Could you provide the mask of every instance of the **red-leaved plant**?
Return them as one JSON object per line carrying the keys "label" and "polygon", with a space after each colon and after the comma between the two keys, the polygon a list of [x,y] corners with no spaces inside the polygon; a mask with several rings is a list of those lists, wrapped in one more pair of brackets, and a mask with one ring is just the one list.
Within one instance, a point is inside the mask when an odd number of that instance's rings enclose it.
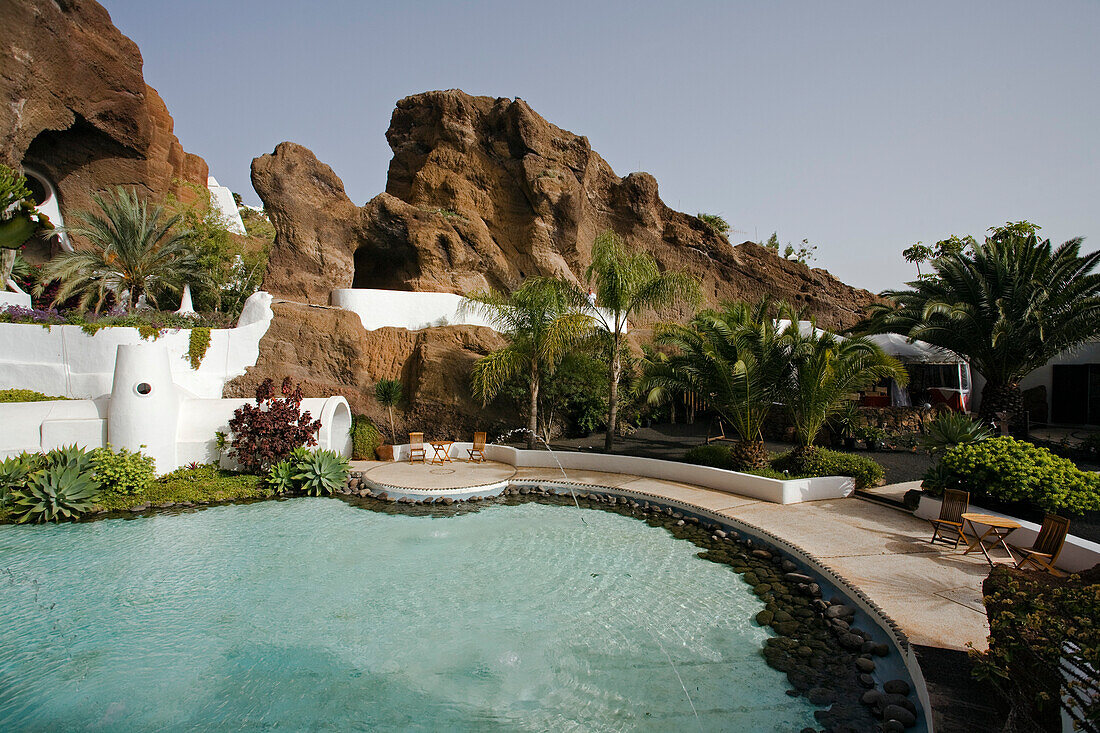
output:
{"label": "red-leaved plant", "polygon": [[314,446],[317,442],[315,436],[321,425],[320,420],[312,420],[309,411],[301,412],[300,405],[303,397],[300,385],[293,386],[290,377],[285,377],[281,386],[281,397],[276,396],[273,379],[268,378],[256,388],[256,405],[246,404],[237,409],[228,424],[233,434],[229,455],[248,471],[255,473],[261,473],[288,456],[293,449],[302,446]]}

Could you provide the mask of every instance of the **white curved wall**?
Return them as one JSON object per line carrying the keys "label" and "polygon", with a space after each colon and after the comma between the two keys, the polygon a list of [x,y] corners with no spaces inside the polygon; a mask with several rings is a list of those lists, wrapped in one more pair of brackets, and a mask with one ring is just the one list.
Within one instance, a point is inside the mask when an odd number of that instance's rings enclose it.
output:
{"label": "white curved wall", "polygon": [[0,310],[6,309],[9,306],[16,306],[28,309],[31,309],[32,301],[30,295],[26,293],[9,291],[0,291]]}
{"label": "white curved wall", "polygon": [[[488,444],[484,453],[488,459],[521,468],[529,467],[614,473],[667,480],[692,484],[716,490],[776,503],[785,504],[846,497],[854,491],[854,481],[851,477],[836,476],[781,480],[710,467],[652,458],[563,451],[524,450],[502,445]],[[468,442],[455,442],[450,451],[451,457],[464,457],[472,444]],[[408,444],[394,446],[394,460],[408,460]],[[568,480],[567,474],[562,480]]]}
{"label": "white curved wall", "polygon": [[[356,313],[367,331],[387,327],[393,327],[414,330],[443,325],[469,325],[492,327],[488,321],[475,313],[460,313],[463,297],[454,293],[421,292],[352,288],[332,290],[330,294],[331,305]],[[600,309],[607,320],[611,320],[610,314]]]}
{"label": "white curved wall", "polygon": [[[0,323],[0,389],[11,388],[32,389],[46,394],[75,398],[94,398],[111,393],[117,346],[145,343],[136,328],[104,328],[92,335],[83,332],[79,326],[66,325],[45,327],[32,324]],[[210,344],[199,368],[194,370],[187,359],[190,343],[190,329],[169,331],[151,342],[167,347],[173,382],[193,396],[220,399],[225,383],[256,363],[259,353],[259,341],[266,332],[273,315],[270,307],[271,295],[260,291],[249,298],[236,328],[212,330]]]}

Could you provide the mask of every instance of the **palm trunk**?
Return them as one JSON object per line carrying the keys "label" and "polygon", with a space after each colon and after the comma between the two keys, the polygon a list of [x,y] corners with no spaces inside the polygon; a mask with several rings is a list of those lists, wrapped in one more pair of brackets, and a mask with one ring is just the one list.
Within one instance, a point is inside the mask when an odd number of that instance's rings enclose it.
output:
{"label": "palm trunk", "polygon": [[610,362],[609,395],[608,399],[609,407],[609,412],[607,430],[605,438],[605,450],[609,452],[613,449],[615,436],[617,429],[618,395],[618,384],[621,366],[619,356],[619,334],[617,330],[613,337],[612,352]]}
{"label": "palm trunk", "polygon": [[1022,393],[1018,383],[1001,384],[993,382],[987,382],[983,388],[979,417],[982,422],[989,423],[996,419],[998,413],[1006,413],[1008,424],[1014,429],[1020,429],[1025,425]]}
{"label": "palm trunk", "polygon": [[17,254],[17,249],[3,248],[0,252],[0,291],[4,291],[8,289],[8,284]]}
{"label": "palm trunk", "polygon": [[396,437],[395,428],[392,405],[386,407],[388,408],[389,418],[391,429],[391,439],[393,440],[393,444],[396,445]]}
{"label": "palm trunk", "polygon": [[538,364],[532,366],[532,373],[530,391],[529,418],[527,431],[527,449],[532,450],[535,448],[535,443],[537,435],[537,422],[539,383]]}

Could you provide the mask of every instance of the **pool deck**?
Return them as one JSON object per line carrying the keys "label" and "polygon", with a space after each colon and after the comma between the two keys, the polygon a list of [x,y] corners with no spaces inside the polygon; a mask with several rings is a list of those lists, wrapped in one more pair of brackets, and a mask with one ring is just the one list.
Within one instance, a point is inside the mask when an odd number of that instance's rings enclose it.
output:
{"label": "pool deck", "polygon": [[[687,484],[623,474],[569,470],[568,481],[644,492],[654,496],[690,504],[771,532],[806,551],[861,590],[895,621],[914,644],[964,651],[969,642],[977,649],[985,649],[988,626],[982,602],[981,584],[990,568],[981,555],[964,556],[946,545],[929,545],[930,525],[904,511],[853,498],[780,505]],[[441,473],[439,465],[353,461],[353,470],[366,472],[367,477],[396,485],[446,489],[499,482],[506,473],[513,481],[538,481],[563,480],[561,470],[518,468],[491,462],[472,464],[459,461],[445,465],[451,472]]]}

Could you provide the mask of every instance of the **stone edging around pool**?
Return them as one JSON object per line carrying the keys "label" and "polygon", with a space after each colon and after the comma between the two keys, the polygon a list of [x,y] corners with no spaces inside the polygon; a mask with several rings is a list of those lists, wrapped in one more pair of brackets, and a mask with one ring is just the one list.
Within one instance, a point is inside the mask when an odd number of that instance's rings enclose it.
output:
{"label": "stone edging around pool", "polygon": [[[505,496],[569,496],[615,507],[621,498],[633,502],[632,507],[662,511],[676,518],[681,526],[687,522],[722,532],[725,536],[714,534],[711,539],[734,539],[738,534],[750,535],[750,544],[761,543],[773,553],[793,557],[818,577],[819,600],[825,596],[826,588],[831,587],[856,605],[898,653],[905,672],[911,680],[920,705],[913,724],[921,724],[920,730],[933,731],[930,701],[922,672],[907,638],[897,623],[859,588],[807,551],[768,531],[734,518],[724,516],[690,503],[632,489],[596,485],[562,480],[512,479],[482,486],[448,490],[422,490],[380,485],[365,477],[363,471],[352,471],[344,494],[401,504],[421,506],[439,504],[447,506],[466,501],[477,502]],[[826,617],[842,639],[848,625],[839,616]],[[857,634],[847,634],[847,649],[855,646]],[[862,650],[872,640],[859,637],[859,646]],[[869,676],[860,682],[874,690],[879,689],[866,683]],[[842,603],[830,603],[829,607],[846,605]],[[843,629],[835,621],[845,624]],[[903,715],[894,709],[893,714]]]}

